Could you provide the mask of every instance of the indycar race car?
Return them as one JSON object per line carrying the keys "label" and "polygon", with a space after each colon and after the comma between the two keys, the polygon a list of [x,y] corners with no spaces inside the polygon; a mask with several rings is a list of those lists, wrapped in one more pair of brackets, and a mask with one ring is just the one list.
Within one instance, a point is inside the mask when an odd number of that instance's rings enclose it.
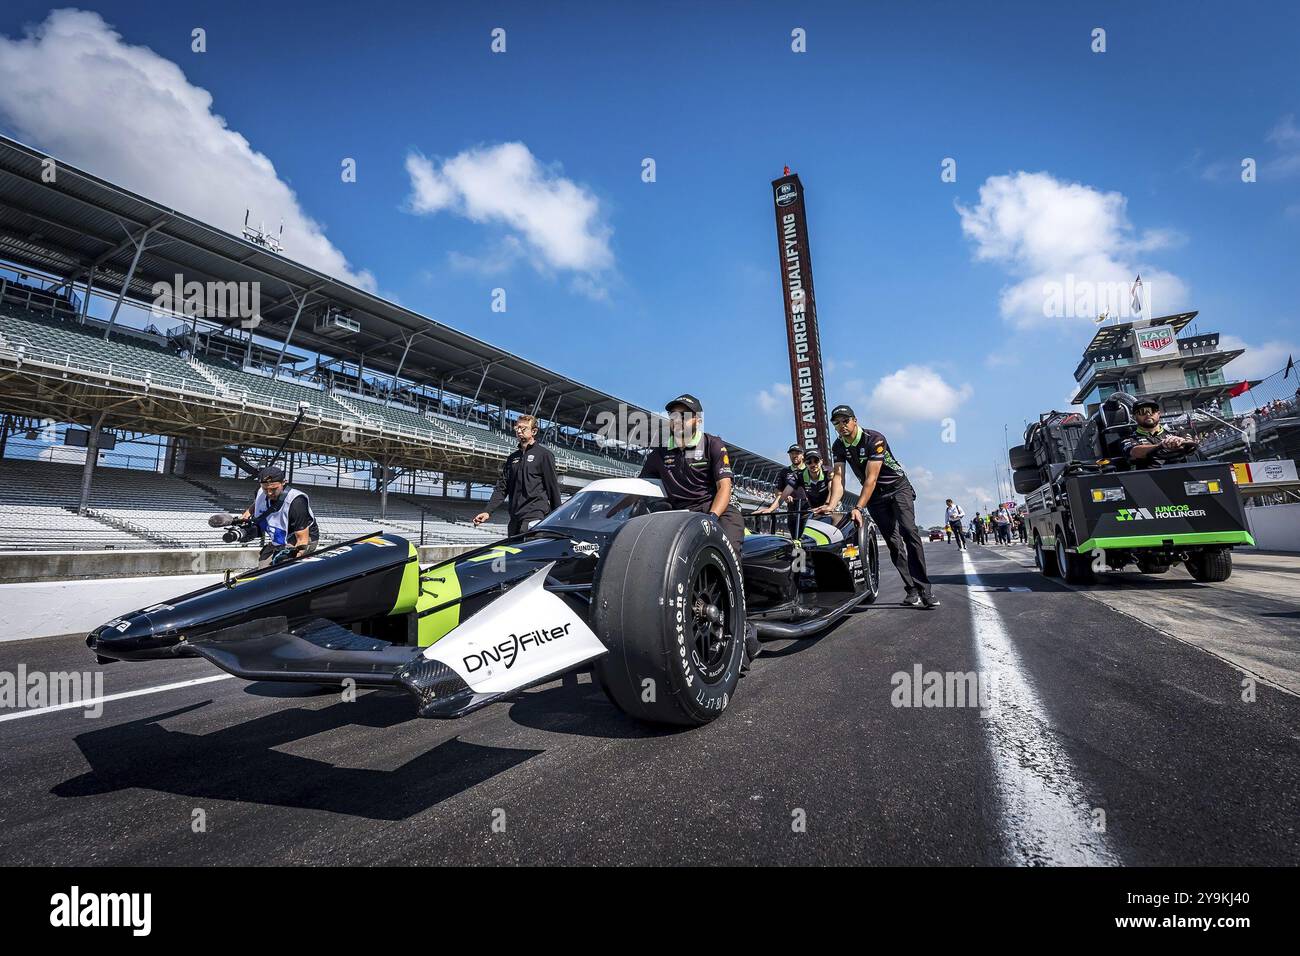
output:
{"label": "indycar race car", "polygon": [[857,607],[874,602],[879,588],[878,533],[873,523],[807,521],[799,541],[779,534],[747,534],[739,557],[712,516],[670,509],[659,484],[639,478],[592,481],[531,530],[422,569],[414,544],[383,531],[257,570],[114,619],[92,631],[86,642],[101,663],[198,656],[241,678],[400,689],[413,695],[421,717],[458,717],[525,688],[589,666],[612,703],[633,717],[660,724],[699,725],[716,718],[728,704],[740,678],[747,626],[761,638],[804,638],[822,632]]}

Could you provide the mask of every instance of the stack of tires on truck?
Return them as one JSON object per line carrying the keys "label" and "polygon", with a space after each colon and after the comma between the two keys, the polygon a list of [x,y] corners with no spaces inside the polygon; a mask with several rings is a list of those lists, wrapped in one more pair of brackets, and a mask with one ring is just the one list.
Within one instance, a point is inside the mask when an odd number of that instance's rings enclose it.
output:
{"label": "stack of tires on truck", "polygon": [[1009,450],[1015,491],[1025,496],[1029,539],[1038,567],[1045,576],[1060,577],[1070,584],[1090,584],[1099,572],[1132,566],[1144,574],[1162,575],[1182,563],[1196,581],[1221,582],[1231,574],[1231,547],[1238,545],[1253,546],[1230,464],[1181,460],[1135,469],[1121,450],[1123,441],[1135,434],[1134,397],[1119,391],[1108,398],[1089,419],[1075,412],[1048,411],[1026,429],[1024,444]]}

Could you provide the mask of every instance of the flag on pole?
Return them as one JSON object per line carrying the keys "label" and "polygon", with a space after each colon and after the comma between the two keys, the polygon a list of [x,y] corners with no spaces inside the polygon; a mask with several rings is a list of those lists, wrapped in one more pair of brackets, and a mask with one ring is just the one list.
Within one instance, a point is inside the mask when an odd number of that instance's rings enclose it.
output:
{"label": "flag on pole", "polygon": [[1290,354],[1288,357],[1288,362],[1284,374],[1284,379],[1288,378],[1295,368],[1293,358]]}
{"label": "flag on pole", "polygon": [[1138,274],[1131,288],[1131,308],[1135,316],[1140,317],[1142,312],[1142,293],[1143,289],[1142,280]]}
{"label": "flag on pole", "polygon": [[1236,397],[1249,390],[1250,386],[1249,381],[1243,381],[1233,386],[1229,391],[1229,397]]}

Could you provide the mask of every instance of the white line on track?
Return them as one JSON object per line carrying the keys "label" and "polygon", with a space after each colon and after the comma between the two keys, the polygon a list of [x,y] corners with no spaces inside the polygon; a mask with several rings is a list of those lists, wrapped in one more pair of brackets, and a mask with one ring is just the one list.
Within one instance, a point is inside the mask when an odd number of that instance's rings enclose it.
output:
{"label": "white line on track", "polygon": [[1118,865],[1120,861],[1107,845],[1104,834],[1093,828],[1093,810],[1077,782],[1067,754],[1057,745],[1043,706],[1026,674],[990,594],[985,593],[972,559],[965,550],[960,554],[968,585],[978,670],[991,681],[992,706],[987,718],[989,741],[1003,805],[1005,833],[1015,865]]}
{"label": "white line on track", "polygon": [[0,715],[0,722],[14,720],[53,712],[77,709],[89,709],[108,702],[152,694],[229,679],[234,676],[229,674],[221,674],[212,676],[113,694],[73,702],[23,710],[8,714]]}

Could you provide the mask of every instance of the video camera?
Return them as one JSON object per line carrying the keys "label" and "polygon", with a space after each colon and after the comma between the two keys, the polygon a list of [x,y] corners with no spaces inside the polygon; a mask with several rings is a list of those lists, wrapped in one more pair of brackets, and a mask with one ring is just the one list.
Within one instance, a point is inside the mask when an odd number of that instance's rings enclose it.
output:
{"label": "video camera", "polygon": [[209,526],[215,528],[226,528],[221,539],[226,543],[246,543],[257,539],[260,533],[256,523],[250,519],[245,519],[229,514],[213,514],[208,520]]}

